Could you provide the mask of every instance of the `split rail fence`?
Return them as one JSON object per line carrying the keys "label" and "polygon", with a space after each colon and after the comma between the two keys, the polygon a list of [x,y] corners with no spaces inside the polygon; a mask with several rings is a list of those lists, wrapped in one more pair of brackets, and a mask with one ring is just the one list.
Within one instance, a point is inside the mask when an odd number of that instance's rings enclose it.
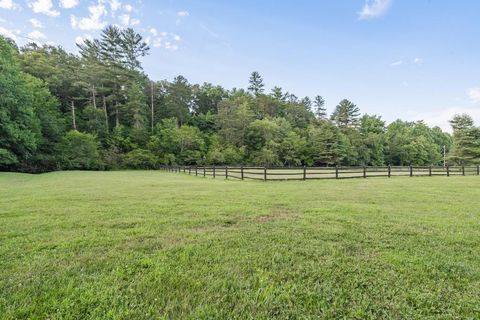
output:
{"label": "split rail fence", "polygon": [[368,178],[372,177],[417,176],[469,176],[473,175],[480,176],[480,166],[386,166],[324,167],[271,167],[237,166],[233,167],[227,166],[161,166],[160,170],[205,177],[246,180],[278,181],[289,180],[335,179]]}

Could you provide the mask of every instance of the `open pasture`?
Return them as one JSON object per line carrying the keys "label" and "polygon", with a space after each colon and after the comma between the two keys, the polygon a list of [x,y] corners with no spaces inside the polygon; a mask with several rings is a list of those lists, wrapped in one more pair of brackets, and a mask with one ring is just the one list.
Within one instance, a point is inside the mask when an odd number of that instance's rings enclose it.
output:
{"label": "open pasture", "polygon": [[38,175],[0,173],[0,314],[2,319],[321,319],[478,319],[480,314],[480,180],[478,176],[360,179],[271,182],[210,179],[159,171],[126,171],[122,172],[60,172]]}

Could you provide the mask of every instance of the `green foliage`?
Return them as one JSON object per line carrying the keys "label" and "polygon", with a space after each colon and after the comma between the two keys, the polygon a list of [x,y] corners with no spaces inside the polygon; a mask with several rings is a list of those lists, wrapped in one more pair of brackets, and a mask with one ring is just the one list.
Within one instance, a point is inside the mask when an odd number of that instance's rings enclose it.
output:
{"label": "green foliage", "polygon": [[345,132],[350,129],[355,128],[358,124],[358,118],[360,114],[360,111],[358,107],[350,101],[344,98],[336,107],[331,117],[331,118],[342,131]]}
{"label": "green foliage", "polygon": [[135,149],[125,155],[124,162],[124,167],[132,169],[154,169],[158,167],[158,159],[153,153],[148,150],[140,149]]}
{"label": "green foliage", "polygon": [[259,73],[260,72],[254,71],[251,75],[249,81],[249,83],[250,85],[248,89],[256,96],[263,93],[264,91],[264,86],[263,79]]}
{"label": "green foliage", "polygon": [[461,115],[455,115],[453,119],[450,122],[454,131],[452,151],[449,157],[449,161],[454,162],[452,163],[463,165],[480,164],[480,128],[474,126],[474,122],[470,116],[465,114]]}
{"label": "green foliage", "polygon": [[58,158],[61,169],[72,170],[89,170],[101,168],[101,161],[98,147],[98,143],[93,135],[76,131],[68,131],[58,146]]}
{"label": "green foliage", "polygon": [[156,128],[155,133],[151,138],[148,147],[153,153],[162,159],[164,159],[160,161],[164,164],[192,164],[201,163],[204,161],[205,147],[205,141],[199,129],[188,125],[177,126],[176,118],[163,120]]}
{"label": "green foliage", "polygon": [[79,55],[70,54],[60,47],[28,45],[16,51],[6,40],[2,42],[2,63],[0,107],[0,169],[38,172],[56,169],[56,147],[66,134],[67,127],[95,136],[104,167],[108,169],[122,168],[127,154],[136,155],[135,150],[149,150],[161,164],[210,164],[239,165],[264,164],[294,166],[311,165],[321,166],[344,165],[426,165],[443,163],[443,149],[449,153],[449,164],[474,164],[480,162],[479,130],[468,117],[457,117],[451,122],[454,129],[453,137],[438,128],[430,128],[421,122],[407,122],[397,121],[387,126],[380,117],[360,114],[359,108],[349,100],[342,99],[329,117],[322,95],[300,98],[276,86],[266,95],[264,80],[257,71],[250,75],[248,90],[235,88],[228,90],[210,83],[192,84],[182,75],[171,80],[151,81],[142,70],[140,59],[150,52],[141,35],[130,29],[108,26],[103,30],[98,38],[79,44]]}
{"label": "green foliage", "polygon": [[37,149],[40,138],[40,130],[39,119],[35,116],[34,103],[34,98],[29,90],[27,82],[20,69],[17,61],[15,52],[8,42],[0,37],[0,170],[15,169],[20,162],[28,160]]}

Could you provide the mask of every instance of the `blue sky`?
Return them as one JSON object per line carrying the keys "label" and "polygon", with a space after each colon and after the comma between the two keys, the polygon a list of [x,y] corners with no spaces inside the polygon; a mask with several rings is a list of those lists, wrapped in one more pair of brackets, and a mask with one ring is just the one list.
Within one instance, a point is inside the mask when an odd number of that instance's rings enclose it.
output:
{"label": "blue sky", "polygon": [[381,115],[388,122],[396,119],[415,120],[423,119],[429,124],[449,129],[448,120],[456,113],[469,112],[480,125],[480,1],[468,0],[370,0],[314,1],[244,0],[240,1],[200,0],[129,1],[125,0],[0,0],[0,33],[15,38],[20,45],[29,38],[41,43],[57,44],[75,52],[75,42],[98,35],[100,29],[109,24],[135,27],[149,42],[152,54],[143,60],[145,72],[155,80],[168,79],[182,73],[192,83],[210,82],[228,87],[247,87],[248,75],[256,69],[263,75],[268,90],[276,84],[300,97],[322,95],[326,100],[330,112],[342,98],[348,98],[358,105],[362,112]]}

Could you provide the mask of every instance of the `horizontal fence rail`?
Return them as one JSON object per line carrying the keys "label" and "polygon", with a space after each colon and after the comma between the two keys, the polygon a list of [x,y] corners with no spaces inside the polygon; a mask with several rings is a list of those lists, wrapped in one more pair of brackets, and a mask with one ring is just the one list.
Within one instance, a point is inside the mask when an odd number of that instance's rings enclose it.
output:
{"label": "horizontal fence rail", "polygon": [[480,166],[377,166],[313,167],[282,167],[228,166],[161,166],[160,170],[171,172],[182,173],[196,176],[231,179],[246,180],[278,181],[293,180],[332,179],[342,179],[384,177],[407,176],[411,177],[418,176],[469,176],[473,175],[480,176]]}

